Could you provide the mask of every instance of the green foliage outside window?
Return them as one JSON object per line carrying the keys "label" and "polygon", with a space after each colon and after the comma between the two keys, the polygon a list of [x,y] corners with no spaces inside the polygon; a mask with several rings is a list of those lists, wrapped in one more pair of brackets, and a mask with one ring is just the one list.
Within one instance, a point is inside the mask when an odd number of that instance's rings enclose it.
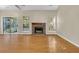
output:
{"label": "green foliage outside window", "polygon": [[29,29],[29,20],[28,16],[23,16],[23,29],[24,31],[28,31]]}

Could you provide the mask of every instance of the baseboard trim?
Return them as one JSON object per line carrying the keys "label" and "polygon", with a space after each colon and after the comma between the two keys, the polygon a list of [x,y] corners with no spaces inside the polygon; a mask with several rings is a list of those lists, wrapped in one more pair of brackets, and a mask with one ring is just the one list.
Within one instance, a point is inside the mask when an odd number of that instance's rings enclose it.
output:
{"label": "baseboard trim", "polygon": [[46,35],[58,34],[55,32],[57,31],[50,33],[46,33]]}
{"label": "baseboard trim", "polygon": [[72,44],[79,48],[79,45],[69,40],[64,36],[61,35],[57,33],[57,35],[66,40]]}

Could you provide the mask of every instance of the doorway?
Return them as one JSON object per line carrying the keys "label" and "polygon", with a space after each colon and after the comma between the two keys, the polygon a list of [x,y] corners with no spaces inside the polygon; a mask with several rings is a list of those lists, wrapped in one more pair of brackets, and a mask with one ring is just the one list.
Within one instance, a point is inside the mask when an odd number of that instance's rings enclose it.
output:
{"label": "doorway", "polygon": [[2,28],[3,34],[5,34],[8,33],[6,34],[11,33],[17,33],[18,31],[17,32],[18,26],[17,21],[17,17],[3,17],[2,22],[2,26],[3,30]]}

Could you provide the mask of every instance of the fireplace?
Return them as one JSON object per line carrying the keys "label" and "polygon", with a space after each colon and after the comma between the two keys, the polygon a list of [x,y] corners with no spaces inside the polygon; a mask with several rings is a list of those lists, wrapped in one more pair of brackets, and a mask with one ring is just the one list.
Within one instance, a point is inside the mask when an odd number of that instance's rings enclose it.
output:
{"label": "fireplace", "polygon": [[35,31],[34,29],[35,33],[37,33],[43,34],[43,27],[35,27]]}
{"label": "fireplace", "polygon": [[45,34],[45,23],[32,23],[32,34]]}

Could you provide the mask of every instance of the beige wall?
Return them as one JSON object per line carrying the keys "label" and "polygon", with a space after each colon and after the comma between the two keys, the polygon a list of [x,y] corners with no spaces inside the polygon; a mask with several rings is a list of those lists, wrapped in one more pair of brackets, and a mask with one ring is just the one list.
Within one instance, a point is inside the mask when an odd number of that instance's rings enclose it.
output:
{"label": "beige wall", "polygon": [[[48,17],[56,16],[56,11],[0,11],[0,20],[1,18],[0,22],[1,24],[2,17],[5,16],[14,16],[18,17],[18,22],[19,24],[18,29],[18,33],[20,33],[31,34],[32,32],[31,22],[32,24],[33,22],[40,23],[46,23],[46,22],[48,19]],[[22,16],[28,16],[30,19],[30,28],[29,32],[23,32],[22,26],[23,24],[22,20]],[[2,34],[1,25],[0,23],[0,34]],[[48,33],[48,29],[46,32]],[[48,28],[47,26],[46,28]],[[50,33],[49,32],[49,34],[50,34]]]}
{"label": "beige wall", "polygon": [[75,45],[79,46],[79,26],[78,28],[79,24],[79,6],[60,6],[58,11],[57,18],[57,33],[65,37],[70,41],[74,43]]}

